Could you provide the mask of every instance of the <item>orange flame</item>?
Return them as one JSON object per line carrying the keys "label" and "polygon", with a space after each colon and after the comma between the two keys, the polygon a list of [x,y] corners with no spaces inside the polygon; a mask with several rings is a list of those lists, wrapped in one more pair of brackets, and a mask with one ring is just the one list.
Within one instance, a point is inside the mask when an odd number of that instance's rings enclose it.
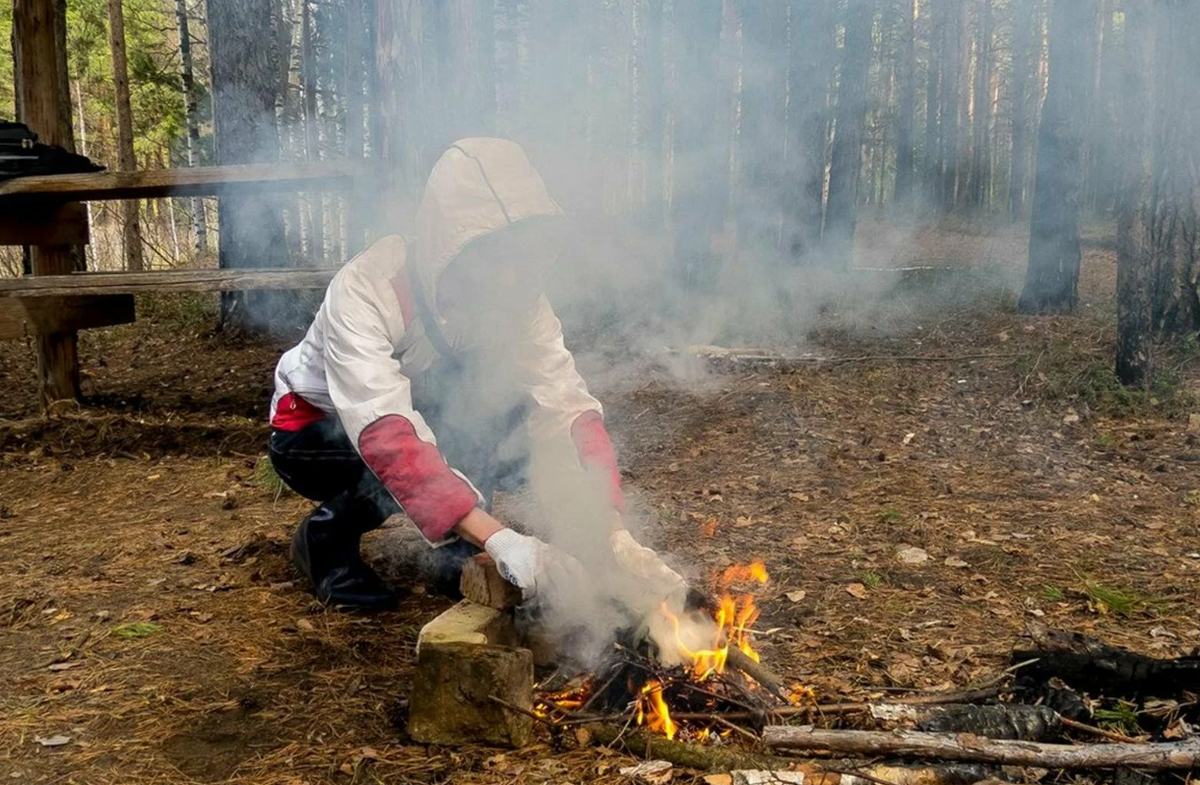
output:
{"label": "orange flame", "polygon": [[656,680],[650,680],[644,685],[638,698],[636,719],[637,725],[645,725],[652,731],[660,733],[669,739],[674,739],[678,730],[678,726],[670,716],[669,709],[663,697],[663,691],[662,684]]}

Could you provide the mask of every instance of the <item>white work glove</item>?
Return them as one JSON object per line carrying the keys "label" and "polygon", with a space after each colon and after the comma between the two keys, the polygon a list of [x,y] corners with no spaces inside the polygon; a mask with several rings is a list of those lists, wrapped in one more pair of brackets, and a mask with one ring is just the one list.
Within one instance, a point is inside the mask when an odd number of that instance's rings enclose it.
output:
{"label": "white work glove", "polygon": [[640,595],[656,606],[666,600],[676,611],[681,610],[687,594],[687,585],[683,577],[665,564],[655,551],[638,543],[626,529],[617,529],[610,537],[610,543],[615,560],[620,568],[636,580],[635,587]]}
{"label": "white work glove", "polygon": [[534,600],[554,602],[558,601],[564,593],[576,592],[589,585],[585,569],[577,560],[564,552],[534,537],[523,535],[510,529],[502,529],[489,537],[484,544],[485,551],[493,558],[502,577],[522,591],[523,600],[527,603]]}

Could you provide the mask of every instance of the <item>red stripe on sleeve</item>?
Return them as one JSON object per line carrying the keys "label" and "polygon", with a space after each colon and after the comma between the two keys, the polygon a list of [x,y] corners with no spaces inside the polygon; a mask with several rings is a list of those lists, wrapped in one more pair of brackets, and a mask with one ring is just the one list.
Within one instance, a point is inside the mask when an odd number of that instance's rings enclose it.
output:
{"label": "red stripe on sleeve", "polygon": [[603,472],[607,480],[609,497],[614,508],[620,512],[625,513],[625,503],[615,449],[599,412],[591,411],[580,415],[571,426],[571,437],[576,446],[581,463],[585,469]]}
{"label": "red stripe on sleeve", "polygon": [[359,436],[359,450],[365,462],[386,487],[428,541],[436,542],[446,537],[454,526],[476,507],[479,500],[469,484],[451,470],[435,445],[422,441],[409,420],[401,415],[387,415],[368,426]]}

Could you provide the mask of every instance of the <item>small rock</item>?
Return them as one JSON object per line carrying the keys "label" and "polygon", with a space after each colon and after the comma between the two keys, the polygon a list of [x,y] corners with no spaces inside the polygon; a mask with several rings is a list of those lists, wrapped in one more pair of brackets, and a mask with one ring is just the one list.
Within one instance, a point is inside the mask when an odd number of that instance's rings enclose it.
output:
{"label": "small rock", "polygon": [[947,557],[944,562],[945,566],[956,568],[965,568],[969,567],[968,562],[956,556]]}
{"label": "small rock", "polygon": [[789,601],[796,603],[803,601],[807,595],[806,591],[802,590],[794,590],[786,593],[786,596]]}
{"label": "small rock", "polygon": [[918,565],[926,563],[930,558],[928,553],[923,549],[913,546],[909,546],[900,549],[896,553],[896,557],[899,562],[910,565]]}
{"label": "small rock", "polygon": [[59,734],[48,737],[35,736],[34,741],[45,747],[57,747],[69,744],[72,738]]}
{"label": "small rock", "polygon": [[299,630],[309,632],[314,630],[315,628],[310,620],[303,618],[298,618],[295,623],[295,627]]}

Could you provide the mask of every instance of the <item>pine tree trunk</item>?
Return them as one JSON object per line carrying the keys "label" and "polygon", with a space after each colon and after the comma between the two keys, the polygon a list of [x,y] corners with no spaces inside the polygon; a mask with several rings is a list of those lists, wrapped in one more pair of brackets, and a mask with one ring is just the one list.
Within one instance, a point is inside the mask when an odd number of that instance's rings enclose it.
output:
{"label": "pine tree trunk", "polygon": [[1124,150],[1117,223],[1117,327],[1116,374],[1125,385],[1139,386],[1148,384],[1151,376],[1152,348],[1152,261],[1150,231],[1153,170],[1153,144],[1155,100],[1148,75],[1153,72],[1154,49],[1152,21],[1143,4],[1127,9],[1123,76],[1120,87],[1122,125],[1120,146]]}
{"label": "pine tree trunk", "polygon": [[[262,31],[271,29],[272,0],[208,0],[209,42],[212,71],[214,140],[217,165],[277,162],[279,141],[276,129],[276,82],[270,46],[263,46]],[[282,219],[276,201],[263,195],[218,198],[218,217],[220,234],[219,263],[221,268],[288,267]],[[277,324],[287,315],[280,308],[289,298],[264,291],[225,295],[222,299],[222,326],[227,329],[259,331]]]}
{"label": "pine tree trunk", "polygon": [[426,66],[424,44],[427,11],[426,0],[378,0],[376,11],[376,66],[379,139],[377,143],[384,170],[389,179],[389,200],[394,204],[388,209],[399,214],[412,213],[423,184],[423,162],[430,114],[426,98]]}
{"label": "pine tree trunk", "polygon": [[715,238],[723,231],[728,192],[727,97],[721,83],[719,65],[714,54],[721,49],[722,9],[720,0],[696,0],[684,9],[677,2],[674,7],[674,22],[677,38],[675,74],[674,172],[672,194],[672,224],[676,262],[686,285],[701,289],[712,288],[719,274],[719,256],[714,247]]}
{"label": "pine tree trunk", "polygon": [[743,55],[739,148],[740,168],[737,200],[738,240],[750,259],[764,259],[775,265],[779,260],[784,203],[783,161],[786,155],[786,136],[780,131],[785,127],[786,93],[786,72],[777,65],[786,59],[788,0],[753,0],[742,5]]}
{"label": "pine tree trunk", "polygon": [[829,93],[833,70],[831,63],[835,49],[833,17],[830,0],[792,0],[790,25],[789,58],[788,155],[787,168],[788,193],[785,199],[784,247],[794,262],[809,261],[819,244],[823,228],[826,157],[829,123]]}
{"label": "pine tree trunk", "polygon": [[872,34],[875,12],[874,0],[850,0],[846,12],[845,37],[836,112],[836,126],[832,152],[825,236],[829,264],[847,269],[852,265],[853,243],[857,219],[858,187],[862,168],[863,134],[868,98],[867,94],[869,65],[873,51]]}
{"label": "pine tree trunk", "polygon": [[1008,205],[1010,217],[1014,220],[1020,220],[1025,211],[1030,152],[1028,142],[1030,135],[1033,93],[1032,75],[1036,72],[1032,55],[1036,17],[1032,0],[1013,0],[1011,7],[1013,16],[1012,69],[1011,83],[1012,127]]}
{"label": "pine tree trunk", "polygon": [[[365,151],[365,109],[364,98],[365,76],[364,66],[367,56],[366,20],[361,3],[349,2],[346,7],[344,83],[342,92],[345,98],[345,156],[352,161],[364,159]],[[371,200],[353,192],[346,200],[346,208],[343,212],[346,225],[344,229],[347,244],[346,256],[351,257],[361,251],[365,240],[366,227],[373,208]]]}
{"label": "pine tree trunk", "polygon": [[914,117],[916,105],[916,43],[915,13],[917,0],[901,0],[899,33],[901,37],[898,70],[898,114],[896,144],[896,187],[895,200],[902,209],[909,205],[912,195],[914,172]]}
{"label": "pine tree trunk", "polygon": [[1081,253],[1080,236],[1080,204],[1082,196],[1083,121],[1088,117],[1085,99],[1090,78],[1090,38],[1094,18],[1090,0],[1054,0],[1050,24],[1049,86],[1039,129],[1029,259],[1025,284],[1018,307],[1025,314],[1072,312],[1076,304]]}
{"label": "pine tree trunk", "polygon": [[447,103],[448,115],[444,135],[437,147],[445,148],[458,139],[471,136],[490,135],[493,131],[496,106],[494,16],[492,0],[445,0],[448,17],[448,57],[443,82]]}
{"label": "pine tree trunk", "polygon": [[928,0],[928,53],[925,97],[926,115],[922,161],[926,198],[935,203],[940,203],[940,191],[942,183],[942,170],[944,163],[942,154],[941,121],[942,112],[941,91],[945,60],[944,54],[946,7],[941,0]]}
{"label": "pine tree trunk", "polygon": [[644,225],[654,228],[661,227],[664,219],[665,195],[664,169],[665,97],[666,77],[664,59],[664,0],[644,0],[644,39],[640,90],[641,110],[640,121],[642,154],[645,164],[645,170],[642,215]]}
{"label": "pine tree trunk", "polygon": [[[314,40],[315,31],[312,21],[312,0],[301,0],[301,70],[305,135],[306,144],[305,155],[307,161],[312,162],[320,160],[320,119],[317,113],[317,67]],[[324,259],[325,243],[323,198],[320,193],[311,193],[304,196],[308,231],[308,256],[314,260]]]}
{"label": "pine tree trunk", "polygon": [[1200,106],[1191,80],[1182,76],[1197,73],[1200,68],[1200,52],[1195,43],[1200,32],[1200,7],[1193,3],[1158,3],[1154,49],[1156,61],[1155,83],[1150,90],[1161,100],[1154,134],[1156,154],[1152,200],[1153,309],[1152,314],[1154,329],[1163,336],[1196,336],[1200,330],[1200,176],[1196,150],[1200,148]]}
{"label": "pine tree trunk", "polygon": [[962,82],[965,78],[962,27],[967,17],[967,5],[965,0],[948,0],[948,11],[944,28],[944,37],[942,89],[942,138],[943,159],[941,192],[943,208],[946,212],[952,211],[958,202],[957,186],[960,167],[960,142]]}
{"label": "pine tree trunk", "polygon": [[[113,65],[115,110],[118,129],[118,168],[123,171],[136,171],[127,58],[122,0],[108,0],[109,41]],[[122,202],[123,243],[126,269],[132,271],[144,270],[144,259],[139,222],[139,200],[132,199]]]}
{"label": "pine tree trunk", "polygon": [[988,130],[991,114],[991,103],[990,92],[991,76],[992,0],[980,0],[977,36],[973,96],[972,126],[973,130],[970,199],[970,203],[977,208],[985,206],[986,196],[990,175],[987,168],[989,160],[988,152],[989,138]]}
{"label": "pine tree trunk", "polygon": [[[185,137],[188,167],[201,166],[201,158],[198,101],[194,71],[188,10],[186,0],[176,0],[176,17],[179,36],[181,64],[181,80],[184,102],[186,132]],[[197,197],[190,200],[190,208],[195,247],[198,252],[204,252],[208,250],[207,224],[203,199]]]}

